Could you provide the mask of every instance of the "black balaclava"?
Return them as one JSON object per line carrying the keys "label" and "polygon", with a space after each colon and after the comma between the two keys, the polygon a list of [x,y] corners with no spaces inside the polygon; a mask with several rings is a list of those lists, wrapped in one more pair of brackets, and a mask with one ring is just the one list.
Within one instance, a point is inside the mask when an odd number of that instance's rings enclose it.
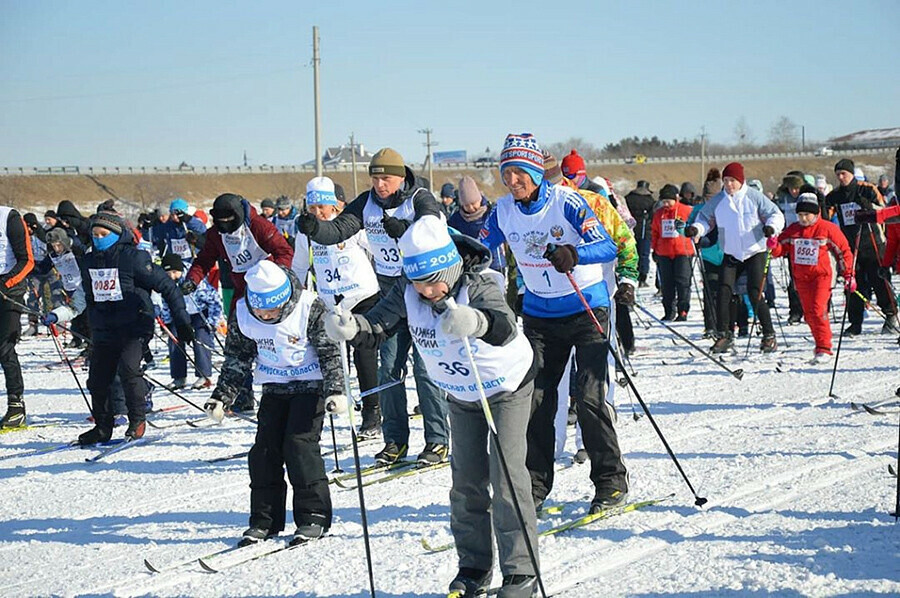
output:
{"label": "black balaclava", "polygon": [[226,193],[219,196],[215,199],[211,213],[215,227],[222,233],[230,234],[236,232],[243,222],[244,212],[242,202],[243,198],[239,195],[230,193]]}

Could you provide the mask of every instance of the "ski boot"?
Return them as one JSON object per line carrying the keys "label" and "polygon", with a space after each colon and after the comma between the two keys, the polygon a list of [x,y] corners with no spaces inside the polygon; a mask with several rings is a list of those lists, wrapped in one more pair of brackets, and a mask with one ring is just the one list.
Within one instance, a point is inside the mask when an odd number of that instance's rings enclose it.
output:
{"label": "ski boot", "polygon": [[382,416],[377,396],[374,401],[369,401],[369,396],[362,400],[364,402],[361,415],[362,419],[357,435],[358,440],[366,440],[376,438],[381,436],[381,426]]}
{"label": "ski boot", "polygon": [[318,539],[325,535],[327,530],[321,525],[316,523],[299,524],[290,543],[291,546],[294,546],[308,543]]}
{"label": "ski boot", "polygon": [[711,353],[726,353],[731,350],[734,344],[733,335],[731,331],[727,331],[717,339],[711,349]]}
{"label": "ski boot", "polygon": [[6,413],[0,421],[0,429],[7,429],[26,426],[26,417],[25,404],[21,397],[10,396],[8,402],[8,408]]}
{"label": "ski boot", "polygon": [[449,454],[449,448],[447,444],[431,443],[426,443],[424,450],[417,456],[417,467],[426,467],[435,465],[447,461]]}
{"label": "ski boot", "polygon": [[623,504],[629,492],[611,488],[609,489],[598,489],[591,503],[589,513],[594,514]]}
{"label": "ski boot", "polygon": [[527,575],[511,575],[504,576],[502,585],[497,593],[498,598],[531,598],[538,595],[538,589],[535,576]]}
{"label": "ski boot", "polygon": [[900,332],[900,324],[898,321],[897,315],[891,315],[887,317],[880,334],[895,334]]}
{"label": "ski boot", "polygon": [[382,450],[375,455],[375,464],[380,467],[389,466],[404,458],[407,454],[407,448],[405,445],[401,448],[395,442],[387,442]]}
{"label": "ski boot", "polygon": [[125,433],[126,437],[132,440],[137,440],[143,437],[146,429],[146,423],[144,419],[136,419],[134,420],[130,420],[128,428]]}
{"label": "ski boot", "polygon": [[777,349],[777,343],[776,336],[773,332],[772,334],[765,334],[762,339],[760,349],[763,353],[774,353]]}
{"label": "ski boot", "polygon": [[461,567],[456,576],[450,583],[448,591],[448,598],[482,598],[486,597],[489,590],[492,577],[492,571],[487,571],[465,567]]}
{"label": "ski boot", "polygon": [[104,443],[109,441],[112,435],[112,422],[109,422],[109,426],[105,425],[96,424],[94,428],[80,435],[77,440],[80,446],[89,446]]}
{"label": "ski boot", "polygon": [[278,534],[270,534],[269,531],[256,527],[251,527],[244,531],[240,540],[237,545],[239,547],[243,547],[258,543],[273,537]]}

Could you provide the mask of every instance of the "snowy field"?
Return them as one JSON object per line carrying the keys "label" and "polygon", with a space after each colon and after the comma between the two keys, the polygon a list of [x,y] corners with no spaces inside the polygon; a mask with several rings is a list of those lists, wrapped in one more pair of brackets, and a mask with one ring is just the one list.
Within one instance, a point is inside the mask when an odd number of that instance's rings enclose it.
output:
{"label": "snowy field", "polygon": [[[862,337],[844,340],[835,390],[840,399],[828,400],[831,365],[806,365],[813,348],[806,325],[784,327],[790,345],[773,356],[761,356],[754,338],[750,359],[744,360],[745,338],[727,366],[746,370],[740,382],[654,325],[646,330],[636,321],[639,352],[632,360],[636,383],[697,491],[710,502],[700,510],[646,418],[634,420],[626,392],[618,392],[620,441],[631,471],[632,501],[676,494],[664,503],[540,540],[545,585],[553,596],[841,596],[900,595],[900,527],[891,516],[896,482],[886,467],[896,462],[898,415],[878,416],[851,410],[849,403],[889,399],[900,382],[897,337],[879,335],[880,320],[870,313]],[[332,486],[336,520],[329,536],[316,543],[209,574],[191,559],[231,546],[246,526],[250,500],[245,458],[209,464],[206,460],[249,449],[254,433],[253,425],[228,419],[222,427],[147,429],[158,440],[91,464],[84,459],[97,451],[77,449],[0,461],[0,596],[369,596],[357,492]],[[419,544],[423,538],[434,544],[449,542],[448,467],[365,488],[378,596],[444,596],[457,567],[454,551],[430,555]],[[60,424],[0,435],[0,457],[67,441],[88,429],[83,400],[48,337],[20,343],[30,422]],[[548,503],[574,501],[564,515],[549,516],[539,523],[542,528],[583,512],[592,493],[586,464],[561,470]],[[699,339],[703,324],[696,304],[687,323],[672,324],[691,338]],[[152,416],[161,427],[201,415],[190,408]],[[421,420],[412,420],[412,455],[422,449]],[[156,407],[177,405],[180,401],[157,388]],[[663,309],[644,288],[641,302],[660,317]],[[159,568],[187,563],[154,575],[144,567],[145,558]],[[345,420],[337,428],[338,444],[350,442]],[[779,289],[778,310],[786,325],[787,299]],[[370,463],[378,445],[362,447],[363,464]],[[341,468],[352,471],[352,454],[342,451]],[[569,446],[560,466],[571,462],[573,428],[569,428]],[[167,368],[158,367],[150,374],[168,383]],[[187,395],[201,405],[208,394],[193,392]],[[326,428],[322,446],[332,443]]]}

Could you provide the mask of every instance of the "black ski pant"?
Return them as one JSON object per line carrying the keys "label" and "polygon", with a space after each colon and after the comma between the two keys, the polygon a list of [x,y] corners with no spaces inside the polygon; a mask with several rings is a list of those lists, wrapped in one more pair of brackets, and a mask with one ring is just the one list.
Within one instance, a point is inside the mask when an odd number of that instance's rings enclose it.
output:
{"label": "black ski pant", "polygon": [[731,305],[735,282],[740,274],[746,272],[747,276],[747,293],[753,306],[764,335],[775,335],[768,304],[764,296],[765,275],[768,268],[768,252],[759,252],[742,261],[728,254],[724,256],[721,273],[717,313],[719,325],[718,331],[721,335],[725,334],[731,320]]}
{"label": "black ski pant", "polygon": [[[378,386],[378,347],[368,348],[353,347],[353,358],[361,393]],[[379,296],[375,294],[357,304],[351,311],[355,314],[364,314],[377,304]],[[364,405],[373,408],[379,406],[379,398],[377,393],[363,398]]]}
{"label": "black ski pant", "polygon": [[114,339],[94,340],[87,386],[91,394],[93,415],[97,426],[112,429],[114,414],[112,403],[113,396],[112,385],[117,372],[124,392],[129,422],[144,421],[146,414],[145,400],[149,391],[149,385],[142,376],[141,359],[143,348],[143,339],[139,337]]}
{"label": "black ski pant", "polygon": [[657,269],[660,278],[664,310],[667,317],[673,317],[682,312],[689,312],[690,303],[691,271],[692,260],[691,256],[677,256],[672,258],[663,256],[657,256]]}
{"label": "black ski pant", "polygon": [[282,394],[266,392],[265,387],[257,414],[258,426],[255,441],[248,458],[251,494],[250,526],[266,530],[272,535],[285,529],[287,485],[284,478],[285,466],[293,491],[293,514],[295,525],[319,524],[326,530],[330,528],[332,521],[332,507],[329,487],[319,443],[325,414],[324,399],[320,393]]}
{"label": "black ski pant", "polygon": [[621,343],[621,348],[626,352],[630,352],[634,350],[635,346],[635,339],[632,321],[630,315],[630,310],[628,306],[624,304],[616,302],[615,326]]}
{"label": "black ski pant", "polygon": [[612,489],[627,490],[627,472],[622,458],[614,425],[615,414],[612,406],[605,401],[605,389],[609,343],[605,333],[608,325],[608,317],[606,308],[595,308],[594,312],[604,331],[604,335],[598,332],[589,316],[584,312],[560,318],[539,318],[524,316],[524,332],[533,345],[537,372],[532,400],[532,411],[527,433],[527,466],[531,476],[533,496],[537,504],[546,498],[553,486],[555,446],[554,422],[558,403],[558,386],[571,351],[574,346],[577,370],[576,383],[579,392],[572,393],[576,398],[578,420],[582,430],[584,445],[591,461],[590,478],[596,489]]}
{"label": "black ski pant", "polygon": [[[15,348],[21,336],[21,308],[5,299],[0,299],[0,366],[3,370],[5,378],[8,402],[21,400],[24,392],[24,385],[21,368]],[[22,297],[14,298],[21,303]]]}
{"label": "black ski pant", "polygon": [[800,298],[793,280],[793,273],[791,268],[788,268],[788,284],[787,291],[789,303],[789,317],[799,320],[803,318],[804,313]]}
{"label": "black ski pant", "polygon": [[[895,310],[886,281],[878,276],[879,265],[877,259],[858,256],[855,272],[857,284],[857,289],[864,297],[869,298],[874,290],[878,305],[887,317],[895,315]],[[862,326],[865,302],[856,294],[849,294],[848,307],[848,319],[851,325]]]}
{"label": "black ski pant", "polygon": [[721,272],[721,265],[717,265],[703,259],[702,264],[702,270],[704,285],[704,329],[712,331],[718,330],[717,321],[717,304],[719,289],[719,283]]}

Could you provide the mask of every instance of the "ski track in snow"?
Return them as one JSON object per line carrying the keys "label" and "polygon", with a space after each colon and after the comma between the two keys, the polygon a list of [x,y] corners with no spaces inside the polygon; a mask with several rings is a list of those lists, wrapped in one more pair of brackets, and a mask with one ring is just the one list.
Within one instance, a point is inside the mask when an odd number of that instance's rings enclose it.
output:
{"label": "ski track in snow", "polygon": [[[638,346],[646,349],[631,358],[636,384],[697,491],[710,502],[700,510],[645,417],[633,421],[626,389],[617,388],[620,442],[630,468],[633,501],[677,493],[673,500],[540,540],[543,578],[549,594],[564,597],[690,595],[727,596],[763,595],[810,596],[900,594],[900,533],[888,511],[893,510],[896,480],[886,474],[886,464],[896,463],[897,414],[880,417],[850,410],[849,401],[868,402],[892,396],[900,380],[895,336],[879,336],[880,320],[870,315],[861,337],[843,341],[833,401],[828,396],[832,365],[810,366],[812,347],[806,325],[784,327],[790,346],[773,356],[759,355],[754,337],[749,360],[743,358],[747,340],[740,339],[725,365],[746,370],[740,382],[655,324],[647,331],[635,321]],[[161,440],[129,449],[93,465],[83,461],[95,451],[77,449],[1,461],[0,580],[3,596],[368,596],[368,581],[356,491],[331,487],[336,520],[329,536],[320,542],[237,566],[213,575],[194,563],[153,575],[142,565],[145,558],[161,569],[231,546],[246,526],[250,500],[245,457],[210,465],[202,460],[248,450],[256,430],[246,422],[227,419],[223,426],[147,431]],[[442,596],[457,567],[455,551],[429,555],[419,545],[423,536],[433,543],[449,542],[449,468],[365,488],[378,596]],[[70,440],[87,428],[83,400],[48,337],[20,343],[30,422],[63,421],[65,425],[0,434],[0,457]],[[586,464],[560,470],[548,502],[575,501],[564,515],[547,517],[540,528],[584,512],[592,492]],[[671,324],[706,350],[711,343],[700,339],[702,325],[695,295],[690,321]],[[174,423],[199,416],[194,409],[155,415],[159,423]],[[420,419],[411,420],[411,455],[423,446]],[[180,401],[157,388],[156,407],[175,405]],[[642,288],[642,304],[659,316],[662,307]],[[346,420],[340,420],[337,432],[339,445],[350,442]],[[352,452],[339,453],[341,468],[352,472]],[[364,466],[381,445],[360,447]],[[167,368],[158,366],[151,376],[168,383]],[[779,312],[786,323],[786,297],[779,291]],[[573,430],[569,428],[566,463],[573,452]],[[205,393],[188,393],[191,400],[202,403]],[[333,455],[324,456],[328,472],[334,467]],[[330,447],[330,432],[324,430],[323,447]],[[416,398],[410,383],[410,409]]]}

